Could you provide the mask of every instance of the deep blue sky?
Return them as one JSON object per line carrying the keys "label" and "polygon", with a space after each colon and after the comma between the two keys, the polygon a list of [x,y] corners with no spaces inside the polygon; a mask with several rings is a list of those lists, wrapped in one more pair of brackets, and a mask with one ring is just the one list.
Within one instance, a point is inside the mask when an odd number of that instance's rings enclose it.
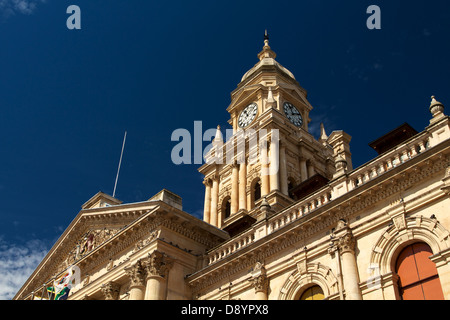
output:
{"label": "deep blue sky", "polygon": [[[124,202],[145,201],[164,187],[182,196],[185,211],[197,215],[202,212],[204,191],[197,165],[174,166],[170,158],[172,132],[179,127],[193,131],[194,121],[203,121],[204,129],[227,126],[230,92],[235,89],[243,74],[257,62],[257,53],[262,49],[264,29],[269,30],[271,48],[278,54],[277,61],[290,70],[309,94],[308,98],[314,109],[310,115],[315,136],[320,122],[324,122],[327,133],[342,129],[353,137],[351,147],[355,168],[376,156],[368,143],[405,122],[422,132],[431,117],[428,110],[431,95],[450,107],[449,75],[450,67],[449,57],[450,5],[447,0],[413,1],[319,1],[174,1],[122,0],[118,1],[78,0],[28,0],[36,5],[32,12],[0,13],[0,237],[4,242],[19,244],[32,239],[46,239],[52,244],[80,210],[82,204],[100,190],[112,194],[124,131],[128,134],[116,196]],[[366,8],[372,4],[380,5],[382,15],[382,30],[368,30]],[[82,30],[68,30],[66,8],[74,3],[81,8]],[[0,0],[0,8],[5,7],[10,0]]]}

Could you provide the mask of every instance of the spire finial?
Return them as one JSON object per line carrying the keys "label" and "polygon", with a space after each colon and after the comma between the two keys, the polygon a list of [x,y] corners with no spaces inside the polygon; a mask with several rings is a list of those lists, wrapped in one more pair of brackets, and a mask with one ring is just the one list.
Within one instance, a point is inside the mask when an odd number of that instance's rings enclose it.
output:
{"label": "spire finial", "polygon": [[258,58],[261,60],[264,58],[270,58],[275,59],[276,57],[276,56],[275,52],[272,51],[269,45],[269,36],[266,28],[264,36],[264,46],[262,51],[258,54]]}
{"label": "spire finial", "polygon": [[320,140],[322,142],[326,141],[328,138],[328,137],[325,130],[324,125],[325,124],[321,123],[320,128],[321,131]]}
{"label": "spire finial", "polygon": [[270,48],[269,43],[269,36],[266,28],[264,36],[264,45],[265,43],[264,47],[268,48],[266,47]]}
{"label": "spire finial", "polygon": [[434,95],[430,98],[432,99],[431,104],[429,109],[432,114],[434,118],[438,116],[443,115],[444,110],[444,106],[441,102],[437,101]]}
{"label": "spire finial", "polygon": [[216,134],[214,140],[216,143],[217,141],[221,142],[223,141],[223,137],[221,131],[220,125],[217,126]]}

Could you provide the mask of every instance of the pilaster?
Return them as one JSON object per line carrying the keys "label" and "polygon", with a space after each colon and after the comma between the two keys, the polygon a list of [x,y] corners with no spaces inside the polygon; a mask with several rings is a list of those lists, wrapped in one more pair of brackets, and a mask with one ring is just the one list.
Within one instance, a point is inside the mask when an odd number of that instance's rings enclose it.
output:
{"label": "pilaster", "polygon": [[203,181],[203,183],[205,186],[205,192],[204,211],[204,215],[203,220],[208,223],[210,223],[211,217],[211,189],[212,185],[211,180],[207,179]]}

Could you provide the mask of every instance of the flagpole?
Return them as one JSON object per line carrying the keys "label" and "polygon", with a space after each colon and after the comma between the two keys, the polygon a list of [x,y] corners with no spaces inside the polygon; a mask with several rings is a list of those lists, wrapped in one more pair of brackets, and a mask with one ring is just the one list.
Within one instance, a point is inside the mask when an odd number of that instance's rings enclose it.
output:
{"label": "flagpole", "polygon": [[116,190],[118,178],[120,170],[123,154],[125,143],[126,141],[127,131],[125,131],[124,139],[123,142],[122,149],[120,157],[118,169],[115,182],[113,193],[113,197],[115,197]]}
{"label": "flagpole", "polygon": [[46,285],[44,282],[43,286],[43,290],[41,295],[41,299],[39,300],[43,300],[44,293],[46,289]]}

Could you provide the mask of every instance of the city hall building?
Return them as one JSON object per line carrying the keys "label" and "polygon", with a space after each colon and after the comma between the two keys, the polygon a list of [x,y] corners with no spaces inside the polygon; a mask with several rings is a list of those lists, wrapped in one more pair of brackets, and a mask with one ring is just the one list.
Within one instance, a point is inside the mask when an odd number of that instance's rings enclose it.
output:
{"label": "city hall building", "polygon": [[[204,218],[200,220],[183,210],[181,197],[165,189],[147,201],[127,204],[100,191],[84,204],[81,210],[16,295],[15,300],[51,299],[47,289],[69,269],[73,270],[75,280],[68,296],[69,300],[365,300],[450,299],[450,123],[442,104],[432,97],[429,117],[423,131],[418,132],[406,123],[369,144],[379,153],[376,157],[358,168],[353,168],[350,146],[351,136],[343,131],[326,132],[322,125],[320,139],[315,139],[308,129],[312,107],[307,98],[307,94],[290,71],[278,63],[266,37],[258,62],[247,72],[231,95],[231,102],[227,109],[234,135],[224,142],[219,129],[212,144],[217,147],[209,155],[226,154],[225,149],[243,147],[228,162],[207,162],[198,169],[204,176],[203,186],[197,186],[204,194]],[[251,137],[241,133],[249,131],[266,132],[266,143],[251,146]],[[267,156],[268,161],[254,160],[252,148]],[[278,165],[275,171],[267,169],[274,162]]]}

